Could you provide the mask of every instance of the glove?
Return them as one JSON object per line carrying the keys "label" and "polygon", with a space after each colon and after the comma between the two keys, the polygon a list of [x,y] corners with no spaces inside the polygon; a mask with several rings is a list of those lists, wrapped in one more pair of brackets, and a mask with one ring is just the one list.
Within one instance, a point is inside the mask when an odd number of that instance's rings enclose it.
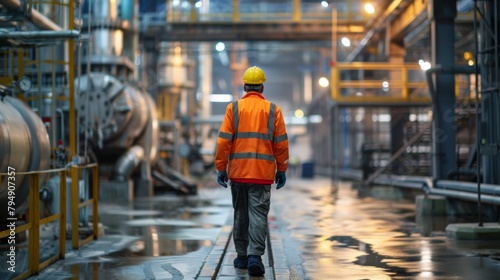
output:
{"label": "glove", "polygon": [[219,171],[217,176],[217,180],[218,184],[226,188],[227,188],[227,184],[226,183],[228,180],[228,176],[226,171]]}
{"label": "glove", "polygon": [[285,172],[278,171],[276,174],[276,178],[275,183],[277,183],[276,190],[277,188],[277,190],[281,188],[285,185],[286,181],[286,176]]}

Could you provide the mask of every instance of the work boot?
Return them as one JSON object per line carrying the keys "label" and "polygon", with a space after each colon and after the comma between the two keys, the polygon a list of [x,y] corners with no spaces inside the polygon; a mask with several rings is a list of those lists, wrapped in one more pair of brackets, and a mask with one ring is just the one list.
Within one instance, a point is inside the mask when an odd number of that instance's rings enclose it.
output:
{"label": "work boot", "polygon": [[250,255],[249,257],[248,255],[248,274],[251,276],[261,276],[265,274],[265,268],[262,262],[261,256],[254,255]]}
{"label": "work boot", "polygon": [[245,269],[247,268],[248,260],[247,256],[238,256],[238,257],[234,259],[233,263],[235,268]]}

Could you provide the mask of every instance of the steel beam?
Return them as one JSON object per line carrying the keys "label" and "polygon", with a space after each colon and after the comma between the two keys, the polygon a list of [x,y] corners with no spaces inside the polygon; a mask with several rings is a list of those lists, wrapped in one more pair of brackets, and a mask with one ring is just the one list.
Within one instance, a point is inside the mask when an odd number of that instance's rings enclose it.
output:
{"label": "steel beam", "polygon": [[425,2],[421,0],[413,0],[397,17],[390,22],[390,32],[389,36],[391,41],[401,41],[404,36],[404,31],[413,23],[418,19],[426,20],[425,14],[427,6]]}
{"label": "steel beam", "polygon": [[373,22],[368,24],[368,29],[365,33],[363,38],[353,51],[346,57],[345,61],[350,62],[354,61],[354,60],[368,44],[370,40],[374,36],[379,32],[381,27],[383,26],[385,22],[389,17],[391,15],[401,7],[398,6],[402,5],[403,0],[393,0],[385,10],[380,14],[374,17]]}
{"label": "steel beam", "polygon": [[[291,22],[240,22],[236,23],[222,22],[177,23],[142,26],[141,35],[145,38],[154,38],[158,41],[261,41],[331,41],[331,36],[332,28],[330,20],[307,21],[303,20],[297,23]],[[363,34],[365,25],[361,22],[355,22],[339,21],[337,32],[338,36],[357,34]]]}
{"label": "steel beam", "polygon": [[[456,133],[455,110],[455,73],[445,72],[440,71],[435,73],[434,78],[434,87],[431,91],[431,97],[433,101],[433,140],[432,144],[433,150],[433,175],[434,179],[447,179],[450,172],[456,169]],[[431,27],[431,49],[432,65],[440,65],[443,69],[454,68],[455,60],[455,51],[453,42],[455,42],[454,21],[456,14],[456,0],[430,0],[429,5],[429,12]]]}

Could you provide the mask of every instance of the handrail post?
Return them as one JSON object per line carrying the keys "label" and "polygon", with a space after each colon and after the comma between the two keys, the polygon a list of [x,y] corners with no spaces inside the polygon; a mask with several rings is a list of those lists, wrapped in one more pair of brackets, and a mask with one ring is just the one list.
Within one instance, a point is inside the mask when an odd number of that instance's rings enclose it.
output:
{"label": "handrail post", "polygon": [[232,3],[233,3],[233,7],[232,16],[233,22],[239,22],[240,20],[240,13],[239,4],[239,0],[233,0]]}
{"label": "handrail post", "polygon": [[29,175],[29,212],[28,214],[30,227],[29,225],[28,246],[28,270],[32,274],[33,274],[34,268],[34,257],[35,253],[34,246],[34,233],[33,235],[34,230],[33,221],[35,216],[35,212],[39,212],[38,211],[34,211],[34,201],[35,193],[32,186],[33,184],[32,175]]}
{"label": "handrail post", "polygon": [[403,66],[402,71],[402,78],[403,84],[402,93],[402,97],[403,99],[407,99],[409,98],[408,81],[408,71],[407,67]]}
{"label": "handrail post", "polygon": [[31,219],[30,240],[28,241],[32,242],[32,253],[30,256],[32,260],[32,264],[31,271],[32,274],[38,274],[40,270],[40,226],[39,222],[40,220],[40,216],[39,212],[40,206],[38,191],[40,173],[30,174],[30,182],[29,180],[30,192],[31,205],[30,214]]}
{"label": "handrail post", "polygon": [[79,249],[78,221],[78,212],[79,208],[78,193],[79,188],[78,184],[79,180],[78,175],[78,167],[72,164],[71,169],[71,197],[72,219],[72,249]]}
{"label": "handrail post", "polygon": [[332,97],[334,101],[339,101],[339,91],[338,71],[337,65],[333,65],[331,68],[331,85]]}
{"label": "handrail post", "polygon": [[66,170],[64,170],[60,172],[60,219],[59,224],[60,222],[59,234],[60,238],[59,239],[59,259],[64,259],[65,257],[66,233],[66,214],[67,216],[66,210],[67,212],[66,205],[67,188],[66,181]]}
{"label": "handrail post", "polygon": [[301,19],[301,0],[293,0],[293,21],[295,22],[299,22]]}
{"label": "handrail post", "polygon": [[195,2],[194,0],[190,0],[190,22],[193,23],[197,21],[196,11],[195,6]]}
{"label": "handrail post", "polygon": [[94,239],[98,239],[98,168],[95,164],[92,168],[92,178],[93,198],[93,223]]}

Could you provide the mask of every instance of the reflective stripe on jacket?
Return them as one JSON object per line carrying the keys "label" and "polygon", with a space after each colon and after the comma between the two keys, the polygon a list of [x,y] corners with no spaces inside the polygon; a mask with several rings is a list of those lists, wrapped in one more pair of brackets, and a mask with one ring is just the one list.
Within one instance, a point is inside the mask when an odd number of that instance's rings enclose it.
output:
{"label": "reflective stripe on jacket", "polygon": [[279,106],[266,100],[261,93],[249,92],[240,100],[232,102],[227,106],[225,116],[220,129],[215,158],[216,170],[225,170],[228,165],[228,176],[232,181],[249,183],[272,184],[275,179],[276,170],[286,172],[288,165],[288,140],[283,116]]}

